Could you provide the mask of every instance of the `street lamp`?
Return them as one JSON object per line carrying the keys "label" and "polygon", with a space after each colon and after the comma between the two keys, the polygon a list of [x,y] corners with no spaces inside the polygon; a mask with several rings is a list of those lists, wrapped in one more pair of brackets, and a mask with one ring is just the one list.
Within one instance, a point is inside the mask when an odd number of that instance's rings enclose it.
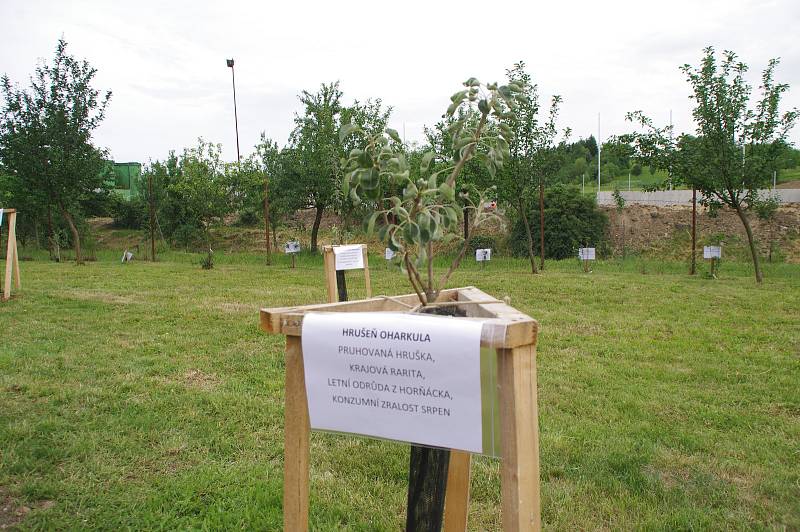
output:
{"label": "street lamp", "polygon": [[240,162],[239,138],[238,133],[238,118],[236,102],[235,82],[234,65],[234,59],[232,58],[230,59],[226,59],[227,66],[231,69],[232,74],[233,94],[234,105],[235,125],[236,134],[237,156],[237,161]]}

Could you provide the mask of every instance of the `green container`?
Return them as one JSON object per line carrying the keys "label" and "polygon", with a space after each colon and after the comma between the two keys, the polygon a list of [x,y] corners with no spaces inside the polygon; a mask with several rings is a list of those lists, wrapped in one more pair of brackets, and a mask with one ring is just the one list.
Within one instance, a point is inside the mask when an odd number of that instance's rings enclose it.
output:
{"label": "green container", "polygon": [[142,166],[141,163],[135,162],[115,163],[114,162],[115,185],[115,189],[121,189],[130,191],[130,195],[138,194],[140,187],[141,170]]}

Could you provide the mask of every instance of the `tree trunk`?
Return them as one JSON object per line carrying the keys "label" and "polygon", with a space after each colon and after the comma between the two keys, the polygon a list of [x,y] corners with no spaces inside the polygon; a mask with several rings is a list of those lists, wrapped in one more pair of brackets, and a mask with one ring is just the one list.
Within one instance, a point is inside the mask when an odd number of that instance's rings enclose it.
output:
{"label": "tree trunk", "polygon": [[50,260],[58,262],[60,259],[59,255],[56,251],[57,240],[53,224],[52,215],[52,207],[48,203],[47,211],[48,237],[49,246]]}
{"label": "tree trunk", "polygon": [[313,252],[317,252],[317,241],[318,233],[322,218],[324,210],[324,205],[316,205],[316,213],[315,218],[312,229],[311,236],[311,245],[310,250]]}
{"label": "tree trunk", "polygon": [[736,211],[745,228],[752,257],[754,266],[756,281],[760,284],[763,280],[758,253],[755,244],[752,229],[745,213],[740,206],[736,205]]}
{"label": "tree trunk", "polygon": [[274,247],[275,252],[278,252],[279,250],[277,238],[277,228],[275,224],[272,224],[273,245]]}
{"label": "tree trunk", "polygon": [[521,198],[518,199],[518,209],[522,218],[527,235],[528,251],[531,268],[531,273],[534,274],[538,273],[536,266],[533,241],[532,230]]}
{"label": "tree trunk", "polygon": [[463,210],[463,218],[464,222],[463,225],[463,229],[464,241],[468,241],[469,237],[469,212],[468,208],[464,207]]}
{"label": "tree trunk", "polygon": [[540,217],[540,269],[543,270],[544,268],[545,253],[544,230],[544,181],[540,178],[539,195]]}
{"label": "tree trunk", "polygon": [[69,226],[73,239],[73,245],[75,252],[75,257],[76,265],[83,265],[83,261],[80,240],[80,236],[72,216],[64,206],[63,204],[59,204],[62,213]]}

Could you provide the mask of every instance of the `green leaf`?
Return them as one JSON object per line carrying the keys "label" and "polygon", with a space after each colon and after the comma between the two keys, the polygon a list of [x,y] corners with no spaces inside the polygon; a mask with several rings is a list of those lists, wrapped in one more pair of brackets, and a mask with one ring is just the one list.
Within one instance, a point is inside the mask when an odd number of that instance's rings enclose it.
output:
{"label": "green leaf", "polygon": [[435,155],[434,151],[427,151],[423,156],[420,165],[420,171],[423,173],[429,172],[428,171],[431,163]]}
{"label": "green leaf", "polygon": [[374,212],[365,219],[364,228],[365,233],[369,235],[373,234],[376,220],[380,212]]}
{"label": "green leaf", "polygon": [[478,108],[480,112],[484,114],[488,114],[490,111],[489,105],[486,99],[481,99],[478,103]]}
{"label": "green leaf", "polygon": [[359,132],[361,131],[359,127],[351,123],[349,123],[342,126],[339,131],[339,143],[343,143],[346,138],[351,134],[358,131]]}
{"label": "green leaf", "polygon": [[402,145],[402,141],[398,133],[395,129],[390,128],[386,128],[386,133],[396,142]]}
{"label": "green leaf", "polygon": [[463,90],[455,93],[451,96],[451,102],[460,104],[467,95],[468,94],[468,90]]}

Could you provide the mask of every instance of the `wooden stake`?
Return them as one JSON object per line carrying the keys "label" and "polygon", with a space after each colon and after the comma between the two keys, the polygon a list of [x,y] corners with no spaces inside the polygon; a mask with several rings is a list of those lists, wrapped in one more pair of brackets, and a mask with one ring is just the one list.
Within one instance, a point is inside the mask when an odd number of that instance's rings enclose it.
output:
{"label": "wooden stake", "polygon": [[471,454],[463,451],[451,450],[450,454],[445,501],[444,528],[445,532],[464,532],[467,526],[469,503]]}
{"label": "wooden stake", "polygon": [[7,301],[11,296],[11,290],[12,272],[17,290],[21,289],[21,281],[19,267],[18,249],[16,239],[16,217],[17,211],[13,209],[4,210],[4,216],[7,216],[8,224],[6,254],[6,262],[2,300]]}
{"label": "wooden stake", "polygon": [[285,409],[284,416],[285,425],[284,466],[284,498],[283,502],[284,520],[284,530],[302,532],[308,530],[310,439],[310,425],[305,387],[303,359],[301,338],[297,336],[287,336],[286,341]]}
{"label": "wooden stake", "polygon": [[498,349],[498,380],[501,422],[501,441],[502,451],[501,474],[501,489],[503,530],[507,532],[541,531],[539,476],[538,419],[535,344],[510,349]]}

